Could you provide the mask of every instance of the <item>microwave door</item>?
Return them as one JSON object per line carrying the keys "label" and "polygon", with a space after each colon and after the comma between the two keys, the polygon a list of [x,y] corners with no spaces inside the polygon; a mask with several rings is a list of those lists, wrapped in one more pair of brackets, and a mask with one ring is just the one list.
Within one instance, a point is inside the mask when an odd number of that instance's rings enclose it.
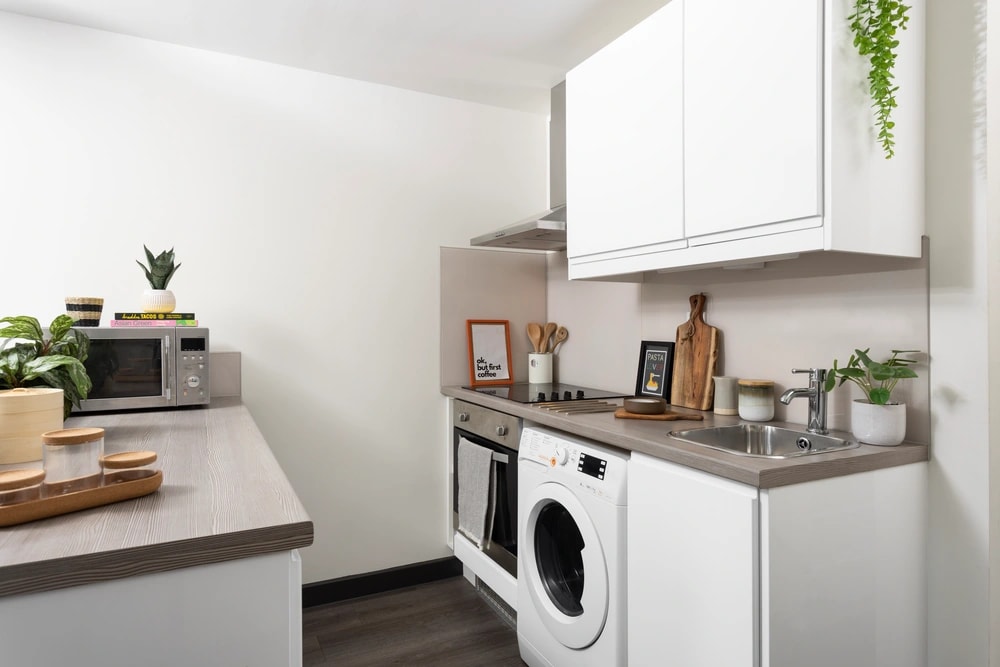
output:
{"label": "microwave door", "polygon": [[85,364],[92,383],[92,389],[87,399],[80,404],[83,411],[93,411],[168,407],[174,405],[171,382],[172,336],[147,332],[129,330],[107,337],[92,337],[89,354]]}

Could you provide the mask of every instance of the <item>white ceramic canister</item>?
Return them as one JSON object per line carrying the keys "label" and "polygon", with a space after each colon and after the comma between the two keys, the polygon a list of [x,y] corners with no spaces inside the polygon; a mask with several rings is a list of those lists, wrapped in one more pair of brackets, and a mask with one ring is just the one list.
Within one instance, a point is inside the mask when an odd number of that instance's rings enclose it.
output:
{"label": "white ceramic canister", "polygon": [[0,390],[0,464],[22,463],[42,460],[42,433],[62,428],[64,403],[62,390],[48,387],[34,387]]}
{"label": "white ceramic canister", "polygon": [[714,414],[725,415],[731,416],[739,414],[738,405],[738,378],[731,376],[714,376]]}
{"label": "white ceramic canister", "polygon": [[740,418],[749,421],[770,421],[774,416],[774,382],[769,380],[741,379],[738,381],[739,391],[738,410]]}
{"label": "white ceramic canister", "polygon": [[553,353],[528,353],[528,381],[532,384],[547,384],[552,382],[553,372]]}

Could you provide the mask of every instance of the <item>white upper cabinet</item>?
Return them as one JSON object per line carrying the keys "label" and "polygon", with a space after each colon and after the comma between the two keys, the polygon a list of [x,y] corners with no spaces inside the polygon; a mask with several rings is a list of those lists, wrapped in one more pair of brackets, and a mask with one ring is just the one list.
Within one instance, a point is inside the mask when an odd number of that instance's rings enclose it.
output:
{"label": "white upper cabinet", "polygon": [[692,244],[711,241],[700,236],[758,227],[739,236],[770,233],[766,226],[776,222],[796,221],[796,228],[821,226],[822,12],[822,0],[767,0],[763,2],[737,2],[733,0],[689,0],[685,13],[684,105],[685,171],[685,230]]}
{"label": "white upper cabinet", "polygon": [[854,4],[835,0],[675,0],[567,74],[567,126],[568,250],[570,278],[640,277],[643,272],[745,263],[826,251],[919,258],[924,227],[923,191],[924,157],[924,0],[910,1],[908,29],[900,33],[895,75],[898,107],[893,110],[896,156],[887,161],[877,139],[867,79],[867,62],[856,53],[847,17]]}
{"label": "white upper cabinet", "polygon": [[682,37],[682,1],[674,1],[567,74],[567,202],[572,201],[572,222],[567,224],[568,252],[573,257],[584,257],[596,253],[633,249],[667,242],[666,248],[684,246],[683,214]]}

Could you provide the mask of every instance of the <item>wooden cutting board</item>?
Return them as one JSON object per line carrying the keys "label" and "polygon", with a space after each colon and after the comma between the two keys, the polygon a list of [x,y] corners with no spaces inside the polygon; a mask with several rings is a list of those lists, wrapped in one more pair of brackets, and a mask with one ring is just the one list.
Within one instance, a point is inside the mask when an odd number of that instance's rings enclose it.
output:
{"label": "wooden cutting board", "polygon": [[615,418],[624,419],[632,419],[662,421],[693,420],[703,420],[703,415],[692,413],[681,413],[669,411],[664,413],[656,414],[644,414],[628,412],[625,408],[618,408],[614,414]]}
{"label": "wooden cutting board", "polygon": [[677,328],[674,355],[670,405],[708,411],[712,406],[714,387],[712,378],[716,371],[719,348],[719,332],[717,328],[707,324],[704,319],[704,311],[706,299],[705,294],[694,294],[689,299],[691,308],[689,320]]}

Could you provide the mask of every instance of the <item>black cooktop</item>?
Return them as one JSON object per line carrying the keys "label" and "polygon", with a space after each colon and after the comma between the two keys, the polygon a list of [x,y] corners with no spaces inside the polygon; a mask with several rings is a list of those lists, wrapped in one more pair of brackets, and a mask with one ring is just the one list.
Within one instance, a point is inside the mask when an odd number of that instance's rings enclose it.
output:
{"label": "black cooktop", "polygon": [[531,403],[611,398],[630,396],[633,394],[607,391],[563,383],[534,384],[526,383],[515,383],[510,385],[494,385],[482,387],[462,387],[467,389],[481,393],[522,403]]}

